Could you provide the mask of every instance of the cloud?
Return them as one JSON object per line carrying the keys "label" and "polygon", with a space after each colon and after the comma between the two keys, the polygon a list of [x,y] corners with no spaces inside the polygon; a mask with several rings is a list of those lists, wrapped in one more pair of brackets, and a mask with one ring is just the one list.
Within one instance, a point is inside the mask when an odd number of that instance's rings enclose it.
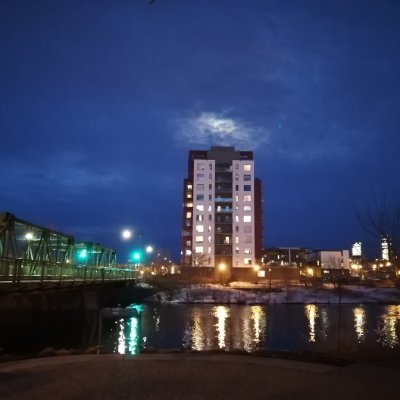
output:
{"label": "cloud", "polygon": [[259,128],[252,125],[238,118],[227,117],[224,112],[220,114],[212,112],[204,112],[191,117],[178,120],[179,129],[176,138],[179,142],[184,142],[185,144],[206,145],[228,145],[235,146],[240,148],[253,150],[257,148],[268,139],[268,133]]}

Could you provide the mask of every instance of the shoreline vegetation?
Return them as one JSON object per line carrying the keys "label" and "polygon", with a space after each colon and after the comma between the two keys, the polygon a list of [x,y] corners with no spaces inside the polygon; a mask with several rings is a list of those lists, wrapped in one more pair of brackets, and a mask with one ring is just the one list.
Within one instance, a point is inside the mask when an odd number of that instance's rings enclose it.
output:
{"label": "shoreline vegetation", "polygon": [[256,304],[358,304],[362,303],[369,304],[373,303],[380,304],[400,304],[400,288],[372,288],[359,286],[349,285],[338,287],[327,284],[321,287],[292,286],[276,288],[241,282],[233,282],[228,286],[213,284],[204,284],[190,285],[183,288],[167,290],[158,292],[151,296],[144,299],[144,302],[151,303],[192,304],[245,304],[249,305]]}

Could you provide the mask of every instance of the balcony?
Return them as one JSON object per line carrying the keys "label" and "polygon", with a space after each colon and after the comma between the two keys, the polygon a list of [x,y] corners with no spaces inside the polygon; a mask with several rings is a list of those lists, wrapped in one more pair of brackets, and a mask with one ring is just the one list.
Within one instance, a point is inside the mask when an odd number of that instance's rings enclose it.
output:
{"label": "balcony", "polygon": [[215,212],[216,214],[221,213],[231,213],[233,212],[233,208],[229,207],[219,208],[218,206],[215,210]]}
{"label": "balcony", "polygon": [[215,197],[215,202],[230,202],[230,203],[234,200],[230,197]]}
{"label": "balcony", "polygon": [[215,178],[215,182],[226,183],[232,183],[232,178],[229,174],[229,176],[224,176],[216,175]]}

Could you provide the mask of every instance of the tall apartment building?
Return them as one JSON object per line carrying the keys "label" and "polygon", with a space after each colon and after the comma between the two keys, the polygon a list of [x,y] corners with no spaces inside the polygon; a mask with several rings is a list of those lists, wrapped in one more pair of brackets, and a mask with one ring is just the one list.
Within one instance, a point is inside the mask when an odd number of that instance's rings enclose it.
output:
{"label": "tall apartment building", "polygon": [[206,151],[193,150],[189,152],[188,169],[188,176],[184,181],[184,198],[182,240],[182,265],[196,267],[205,267],[217,269],[222,263],[225,267],[228,275],[237,275],[238,270],[252,269],[257,260],[261,260],[262,244],[261,181],[254,177],[254,170],[253,151],[237,151],[232,147],[226,147],[218,146]]}

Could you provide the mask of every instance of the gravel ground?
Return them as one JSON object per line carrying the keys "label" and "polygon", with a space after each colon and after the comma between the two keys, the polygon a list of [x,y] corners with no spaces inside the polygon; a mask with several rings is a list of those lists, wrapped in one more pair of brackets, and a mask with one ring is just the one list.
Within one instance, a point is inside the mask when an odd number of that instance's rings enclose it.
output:
{"label": "gravel ground", "polygon": [[114,355],[99,355],[63,356],[31,359],[0,364],[0,399],[7,399],[141,399],[252,399],[324,399],[328,400],[398,398],[400,377],[400,369],[357,364],[340,367],[312,363],[234,355],[142,354],[136,357],[126,357]]}

